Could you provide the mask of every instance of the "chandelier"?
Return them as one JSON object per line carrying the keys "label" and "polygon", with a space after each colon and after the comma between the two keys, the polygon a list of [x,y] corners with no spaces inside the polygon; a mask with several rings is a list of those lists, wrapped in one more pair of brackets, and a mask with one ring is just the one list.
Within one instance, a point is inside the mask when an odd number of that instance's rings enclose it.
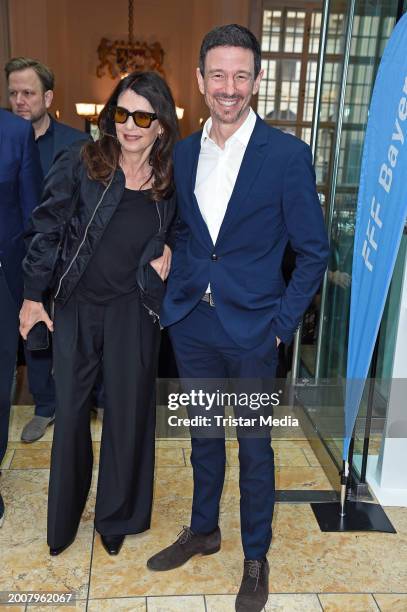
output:
{"label": "chandelier", "polygon": [[113,79],[118,77],[123,78],[132,71],[155,71],[164,76],[164,72],[162,66],[164,58],[164,52],[159,42],[151,44],[134,40],[133,29],[134,17],[133,0],[128,0],[128,40],[116,40],[112,42],[105,37],[101,39],[97,50],[99,61],[96,71],[97,77],[103,77],[106,73]]}

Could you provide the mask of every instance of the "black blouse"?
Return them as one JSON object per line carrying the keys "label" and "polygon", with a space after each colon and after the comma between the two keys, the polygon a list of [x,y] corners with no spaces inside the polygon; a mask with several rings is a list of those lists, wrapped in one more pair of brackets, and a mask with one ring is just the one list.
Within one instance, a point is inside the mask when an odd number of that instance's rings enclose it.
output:
{"label": "black blouse", "polygon": [[151,190],[138,191],[125,188],[124,194],[103,235],[78,285],[77,292],[80,297],[92,302],[103,303],[125,294],[129,294],[137,289],[136,272],[141,254],[148,241],[158,232],[160,224],[159,216],[155,202],[151,198]]}

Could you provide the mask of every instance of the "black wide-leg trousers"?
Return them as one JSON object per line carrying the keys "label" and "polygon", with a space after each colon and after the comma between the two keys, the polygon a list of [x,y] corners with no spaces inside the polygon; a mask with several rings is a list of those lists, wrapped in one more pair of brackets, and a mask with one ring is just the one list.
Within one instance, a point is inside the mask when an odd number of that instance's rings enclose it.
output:
{"label": "black wide-leg trousers", "polygon": [[54,368],[57,402],[54,436],[52,448],[48,506],[48,545],[53,548],[63,546],[75,537],[91,484],[93,460],[92,443],[90,429],[90,395],[100,369],[102,367],[105,389],[105,402],[95,514],[95,527],[102,535],[122,535],[142,532],[150,527],[154,466],[155,414],[155,383],[159,338],[159,328],[142,305],[138,294],[134,293],[105,304],[93,304],[81,301],[75,295],[62,307],[57,307],[55,312],[53,345],[54,355]]}

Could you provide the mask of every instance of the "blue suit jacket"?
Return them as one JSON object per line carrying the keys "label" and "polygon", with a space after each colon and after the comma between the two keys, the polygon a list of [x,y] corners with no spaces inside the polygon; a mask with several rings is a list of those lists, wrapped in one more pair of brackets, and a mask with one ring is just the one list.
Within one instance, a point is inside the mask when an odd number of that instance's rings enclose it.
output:
{"label": "blue suit jacket", "polygon": [[90,134],[87,133],[60,122],[54,119],[51,119],[53,123],[55,132],[54,141],[54,157],[63,149],[76,142],[80,140],[85,141],[90,140],[91,138]]}
{"label": "blue suit jacket", "polygon": [[[61,151],[77,141],[85,141],[90,139],[90,135],[60,122],[50,116],[50,126],[46,134],[37,141],[37,144],[40,151],[40,157],[44,178],[48,173],[55,158]],[[46,145],[44,140],[44,139],[46,139]]]}
{"label": "blue suit jacket", "polygon": [[[227,333],[243,348],[252,349],[266,338],[278,336],[285,342],[290,341],[307,307],[318,289],[326,267],[328,255],[328,241],[320,203],[316,192],[315,179],[310,148],[299,139],[270,127],[258,117],[244,156],[232,195],[215,246],[200,212],[194,192],[200,146],[201,132],[196,133],[177,144],[174,157],[176,190],[179,213],[179,229],[162,314],[162,324],[167,327],[185,317],[198,303],[210,282],[218,315]],[[284,283],[281,267],[284,252],[288,241],[296,253],[296,266],[288,286]]]}
{"label": "blue suit jacket", "polygon": [[27,227],[27,222],[33,209],[39,204],[43,177],[31,122],[18,117],[7,111],[0,109],[0,260],[10,289],[17,302],[21,299],[23,288],[21,263],[25,253],[23,233]]}

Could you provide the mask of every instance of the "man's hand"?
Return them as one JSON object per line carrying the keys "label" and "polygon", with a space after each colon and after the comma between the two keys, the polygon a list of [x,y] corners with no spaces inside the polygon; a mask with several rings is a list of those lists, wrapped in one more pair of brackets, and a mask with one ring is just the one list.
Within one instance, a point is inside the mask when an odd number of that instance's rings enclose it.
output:
{"label": "man's hand", "polygon": [[20,322],[20,332],[24,340],[27,340],[27,335],[35,324],[41,321],[45,323],[50,332],[53,332],[53,322],[49,317],[42,303],[29,300],[24,300],[19,316]]}
{"label": "man's hand", "polygon": [[150,264],[161,278],[164,282],[167,278],[170,270],[172,254],[171,250],[168,245],[164,245],[163,255],[160,257],[151,261],[150,260]]}
{"label": "man's hand", "polygon": [[351,277],[348,273],[339,271],[340,270],[335,270],[337,271],[328,271],[328,278],[331,282],[344,289],[347,289],[351,284]]}

